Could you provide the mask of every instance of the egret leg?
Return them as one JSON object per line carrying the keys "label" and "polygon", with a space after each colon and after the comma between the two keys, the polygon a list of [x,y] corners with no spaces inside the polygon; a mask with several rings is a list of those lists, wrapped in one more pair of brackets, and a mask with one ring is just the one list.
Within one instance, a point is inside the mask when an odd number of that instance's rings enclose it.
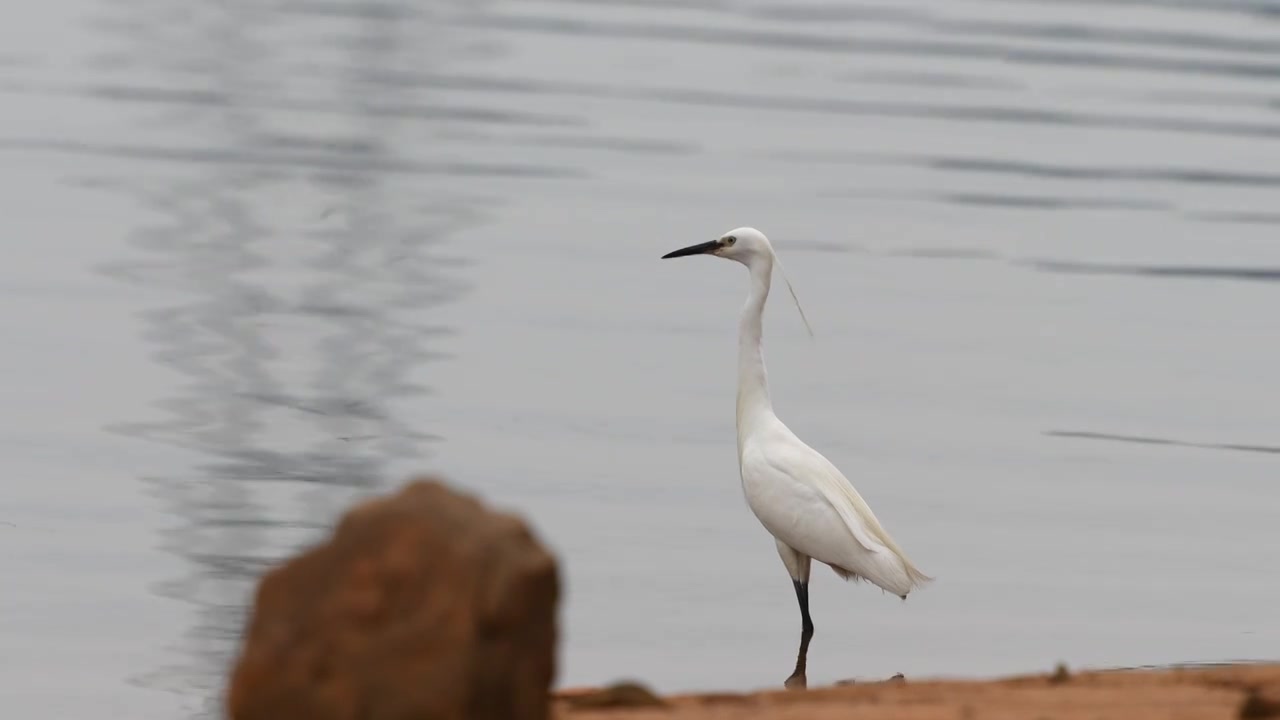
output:
{"label": "egret leg", "polygon": [[802,629],[800,646],[794,671],[785,683],[786,688],[803,689],[808,685],[805,673],[808,647],[814,631],[814,627],[809,613],[808,590],[811,562],[811,558],[798,552],[781,541],[775,538],[778,552],[793,582],[802,617]]}
{"label": "egret leg", "polygon": [[806,669],[808,648],[815,629],[809,611],[808,582],[799,580],[792,580],[795,590],[802,617],[802,629],[799,648],[794,671],[785,683],[786,687],[792,689],[803,689],[807,686]]}

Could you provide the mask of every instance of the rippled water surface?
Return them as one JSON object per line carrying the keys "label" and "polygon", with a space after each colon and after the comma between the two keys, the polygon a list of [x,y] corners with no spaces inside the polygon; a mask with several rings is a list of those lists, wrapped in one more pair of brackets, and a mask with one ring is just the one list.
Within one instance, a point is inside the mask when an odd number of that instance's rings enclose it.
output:
{"label": "rippled water surface", "polygon": [[566,589],[560,685],[639,677],[661,690],[778,686],[790,669],[799,622],[786,572],[740,496],[733,431],[735,316],[746,288],[742,268],[705,259],[659,262],[661,253],[749,224],[771,235],[817,333],[811,342],[782,293],[769,308],[765,338],[776,407],[793,429],[840,465],[935,584],[904,602],[815,569],[810,682],[893,675],[986,675],[1070,665],[1110,666],[1277,657],[1280,640],[1276,510],[1280,505],[1280,338],[1280,3],[1255,0],[792,2],[593,1],[520,2],[69,0],[0,10],[0,173],[5,251],[0,265],[4,486],[0,496],[0,705],[10,717],[213,717],[253,581],[268,564],[317,537],[351,499],[431,469],[530,519],[563,561]]}

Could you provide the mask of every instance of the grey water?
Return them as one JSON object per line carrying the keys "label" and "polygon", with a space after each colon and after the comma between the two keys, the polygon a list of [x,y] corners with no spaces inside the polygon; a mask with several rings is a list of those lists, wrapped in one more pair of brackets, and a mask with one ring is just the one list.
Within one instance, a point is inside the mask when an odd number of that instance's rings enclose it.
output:
{"label": "grey water", "polygon": [[789,672],[800,623],[791,587],[770,539],[741,500],[733,428],[736,315],[746,289],[742,268],[707,258],[659,261],[662,253],[749,224],[771,236],[816,332],[810,340],[779,283],[767,315],[765,350],[779,416],[842,468],[933,584],[904,601],[814,568],[810,683],[892,676],[977,676],[1073,668],[1277,658],[1280,653],[1280,402],[1280,3],[1249,0],[786,2],[655,0],[409,2],[405,0],[70,0],[0,9],[0,176],[3,489],[0,504],[0,706],[6,717],[215,717],[254,581],[266,567],[320,537],[350,501],[434,471],[498,507],[523,513],[560,558],[565,585],[558,685],[638,678],[661,691],[778,687]]}

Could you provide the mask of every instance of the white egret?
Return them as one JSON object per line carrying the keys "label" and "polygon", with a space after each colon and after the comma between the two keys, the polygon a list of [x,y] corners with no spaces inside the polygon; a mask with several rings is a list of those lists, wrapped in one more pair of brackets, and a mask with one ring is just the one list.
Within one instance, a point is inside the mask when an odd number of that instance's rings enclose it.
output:
{"label": "white egret", "polygon": [[[790,688],[805,688],[807,652],[814,630],[807,601],[811,558],[828,565],[844,580],[864,579],[904,599],[911,590],[932,580],[917,568],[883,528],[865,501],[837,468],[821,454],[802,441],[773,412],[762,353],[762,315],[770,288],[773,267],[777,258],[767,237],[756,229],[743,226],[713,240],[664,254],[663,259],[706,254],[739,262],[749,269],[750,291],[740,319],[736,424],[740,474],[747,503],[762,525],[775,538],[777,550],[793,582],[802,618],[802,631],[795,669],[784,685]],[[788,280],[787,284],[807,329],[808,322]]]}

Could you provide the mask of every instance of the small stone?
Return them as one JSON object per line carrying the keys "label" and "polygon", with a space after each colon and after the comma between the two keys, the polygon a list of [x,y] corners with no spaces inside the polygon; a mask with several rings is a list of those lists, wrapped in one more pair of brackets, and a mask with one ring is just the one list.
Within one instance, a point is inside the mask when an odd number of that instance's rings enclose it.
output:
{"label": "small stone", "polygon": [[1238,715],[1241,720],[1256,720],[1264,718],[1280,718],[1280,687],[1274,686],[1251,689],[1241,707]]}
{"label": "small stone", "polygon": [[597,690],[576,692],[571,695],[565,695],[560,698],[571,708],[619,708],[642,707],[663,707],[667,704],[646,687],[636,682],[622,681]]}

